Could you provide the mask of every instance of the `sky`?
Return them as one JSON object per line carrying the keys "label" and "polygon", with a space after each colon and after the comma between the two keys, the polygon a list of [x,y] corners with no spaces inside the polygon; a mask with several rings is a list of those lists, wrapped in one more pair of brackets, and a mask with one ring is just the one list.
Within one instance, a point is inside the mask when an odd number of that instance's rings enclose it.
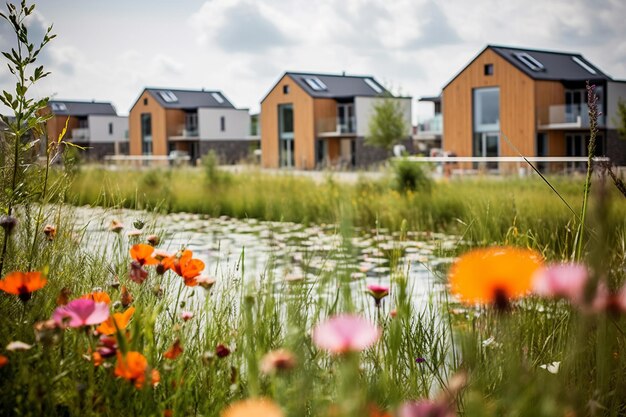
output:
{"label": "sky", "polygon": [[[428,116],[432,112],[431,103],[417,103],[418,97],[435,95],[488,44],[578,52],[615,79],[626,79],[626,0],[447,0],[105,0],[42,0],[37,3],[35,16],[27,23],[34,39],[42,37],[46,27],[51,24],[57,36],[45,49],[39,60],[52,74],[32,90],[34,95],[48,95],[58,99],[111,101],[122,116],[127,114],[144,87],[154,87],[220,90],[236,106],[258,113],[261,101],[285,71],[293,71],[371,75],[395,92],[414,97],[414,119]],[[16,42],[7,22],[0,23],[0,50],[6,50]],[[4,64],[0,70],[0,90],[14,90],[14,82]]]}

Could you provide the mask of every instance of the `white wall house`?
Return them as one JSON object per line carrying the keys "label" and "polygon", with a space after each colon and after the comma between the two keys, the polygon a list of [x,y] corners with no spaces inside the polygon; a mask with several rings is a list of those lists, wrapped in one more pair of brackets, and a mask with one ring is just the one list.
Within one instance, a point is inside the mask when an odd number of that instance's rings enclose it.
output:
{"label": "white wall house", "polygon": [[88,118],[88,126],[90,138],[90,142],[100,143],[109,142],[128,142],[128,117],[122,116],[90,115]]}
{"label": "white wall house", "polygon": [[198,108],[198,131],[200,141],[209,140],[246,140],[250,134],[250,116],[247,109],[221,108]]}
{"label": "white wall house", "polygon": [[392,100],[397,103],[404,117],[406,128],[406,137],[410,136],[412,125],[411,120],[412,114],[412,98],[408,97],[395,97],[391,98],[373,97],[355,97],[354,101],[356,121],[356,130],[357,136],[366,137],[369,135],[369,126],[370,120],[374,113],[374,110],[377,105],[385,100]]}

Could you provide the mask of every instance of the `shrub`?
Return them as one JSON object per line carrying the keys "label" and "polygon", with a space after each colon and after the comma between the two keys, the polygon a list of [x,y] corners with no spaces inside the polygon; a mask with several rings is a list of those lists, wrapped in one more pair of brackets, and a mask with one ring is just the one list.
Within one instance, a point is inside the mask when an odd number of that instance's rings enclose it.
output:
{"label": "shrub", "polygon": [[423,165],[413,162],[405,158],[401,159],[393,162],[394,180],[394,188],[400,192],[414,191],[429,192],[432,190],[433,181],[427,169],[423,169]]}

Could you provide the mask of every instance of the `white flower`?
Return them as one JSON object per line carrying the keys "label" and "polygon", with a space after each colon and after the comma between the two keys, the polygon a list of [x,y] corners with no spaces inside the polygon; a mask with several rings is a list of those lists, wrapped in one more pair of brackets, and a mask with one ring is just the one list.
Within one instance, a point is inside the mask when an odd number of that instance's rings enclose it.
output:
{"label": "white flower", "polygon": [[547,364],[540,365],[540,368],[544,369],[553,374],[557,374],[559,370],[560,365],[560,361],[557,361]]}

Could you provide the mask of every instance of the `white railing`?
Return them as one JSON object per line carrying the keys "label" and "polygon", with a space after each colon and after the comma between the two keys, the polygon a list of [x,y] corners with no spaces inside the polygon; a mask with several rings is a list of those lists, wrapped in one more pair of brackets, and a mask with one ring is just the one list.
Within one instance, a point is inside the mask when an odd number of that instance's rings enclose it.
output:
{"label": "white railing", "polygon": [[[549,166],[551,164],[560,164],[560,170],[565,172],[585,170],[588,161],[588,157],[570,157],[566,156],[544,157],[528,156],[530,157],[512,156],[486,157],[454,156],[416,157],[410,157],[392,158],[397,161],[404,160],[419,163],[431,163],[436,165],[436,174],[443,174],[447,175],[454,174],[473,174],[484,172],[497,174],[508,173],[516,173],[520,176],[524,176],[534,170],[528,164],[530,161],[536,168]],[[591,161],[594,163],[611,161],[608,157],[594,157]],[[508,168],[498,166],[501,164],[509,164]],[[469,163],[473,164],[471,168],[467,167]]]}
{"label": "white railing", "polygon": [[90,137],[90,135],[89,128],[73,128],[71,132],[72,137],[71,135],[72,140],[77,141],[89,141]]}
{"label": "white railing", "polygon": [[117,165],[141,167],[144,166],[159,166],[178,165],[191,160],[191,156],[187,155],[169,156],[151,155],[108,155],[104,157],[104,165]]}

